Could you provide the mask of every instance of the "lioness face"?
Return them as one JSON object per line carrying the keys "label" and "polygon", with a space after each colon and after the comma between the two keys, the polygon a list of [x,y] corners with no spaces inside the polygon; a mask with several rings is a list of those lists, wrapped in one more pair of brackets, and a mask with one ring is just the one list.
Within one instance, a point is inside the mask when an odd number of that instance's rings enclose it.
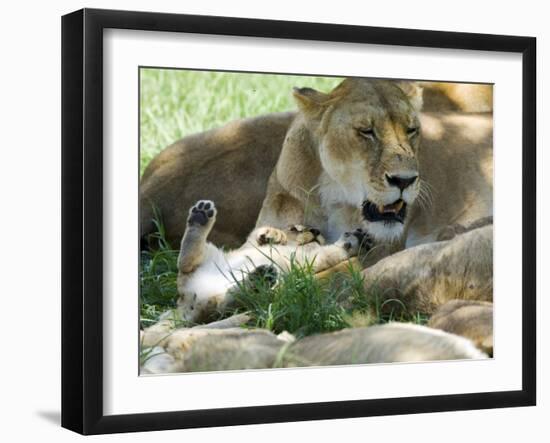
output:
{"label": "lioness face", "polygon": [[[377,240],[391,240],[402,235],[407,218],[408,209],[418,196],[420,185],[417,157],[421,129],[417,110],[405,92],[393,82],[362,79],[347,80],[332,92],[324,104],[325,109],[320,117],[317,132],[319,139],[319,157],[325,174],[329,176],[332,188],[337,187],[340,202],[355,206],[361,212],[365,227]],[[334,188],[328,192],[334,194]]]}

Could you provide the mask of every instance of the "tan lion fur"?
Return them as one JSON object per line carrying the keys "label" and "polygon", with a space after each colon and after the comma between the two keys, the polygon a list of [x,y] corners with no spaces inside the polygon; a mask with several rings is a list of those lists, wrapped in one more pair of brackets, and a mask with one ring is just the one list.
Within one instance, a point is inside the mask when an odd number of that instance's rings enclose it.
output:
{"label": "tan lion fur", "polygon": [[262,116],[233,121],[222,127],[185,137],[165,149],[152,160],[145,170],[140,182],[140,230],[142,238],[147,239],[147,235],[154,231],[153,218],[153,206],[159,210],[165,226],[168,240],[174,247],[178,245],[185,229],[188,208],[199,199],[210,199],[217,203],[219,213],[226,223],[218,224],[211,234],[211,241],[219,246],[240,247],[254,226],[265,194],[268,178],[276,163],[284,136],[295,114],[289,112]]}
{"label": "tan lion fur", "polygon": [[451,300],[440,307],[429,320],[428,326],[465,337],[473,341],[476,346],[484,352],[491,356],[493,355],[493,304],[488,302],[469,300]]}
{"label": "tan lion fur", "polygon": [[388,301],[384,306],[384,311],[393,311],[397,313],[403,309],[412,316],[418,312],[431,315],[441,306],[454,299],[493,302],[493,233],[492,224],[459,235],[450,240],[425,244],[406,249],[383,259],[363,271],[365,286],[370,293],[378,296],[381,303]]}
{"label": "tan lion fur", "polygon": [[442,83],[444,82],[419,82],[423,89],[424,110],[431,110],[439,112],[444,111],[461,111],[471,113],[492,112],[493,108],[493,86],[488,84]]}

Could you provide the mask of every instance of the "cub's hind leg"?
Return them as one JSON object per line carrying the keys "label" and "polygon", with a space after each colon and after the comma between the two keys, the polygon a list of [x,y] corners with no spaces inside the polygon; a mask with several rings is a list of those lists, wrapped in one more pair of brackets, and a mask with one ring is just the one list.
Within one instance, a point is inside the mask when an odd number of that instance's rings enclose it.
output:
{"label": "cub's hind leg", "polygon": [[208,200],[200,200],[195,205],[190,208],[187,222],[187,226],[181,242],[177,264],[178,268],[181,273],[189,273],[194,271],[203,261],[207,246],[206,240],[215,222],[217,211],[213,202]]}

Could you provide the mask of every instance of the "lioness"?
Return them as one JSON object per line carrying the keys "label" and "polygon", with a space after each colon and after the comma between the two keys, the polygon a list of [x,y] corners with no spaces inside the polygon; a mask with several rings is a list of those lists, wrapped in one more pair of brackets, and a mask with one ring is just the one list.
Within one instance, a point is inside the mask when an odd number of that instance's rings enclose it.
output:
{"label": "lioness", "polygon": [[198,198],[214,200],[224,221],[213,229],[210,238],[215,244],[236,247],[242,245],[253,227],[268,224],[284,228],[290,223],[304,224],[305,217],[331,240],[363,223],[367,224],[380,239],[401,238],[409,246],[435,240],[435,233],[452,223],[466,225],[475,220],[492,215],[492,115],[457,112],[420,112],[420,90],[411,83],[350,78],[328,95],[308,89],[297,89],[295,96],[299,106],[298,113],[273,114],[233,122],[223,127],[185,138],[162,152],[149,165],[142,178],[140,190],[141,235],[145,236],[153,230],[151,206],[156,205],[162,214],[169,240],[176,245],[185,230],[185,211]]}
{"label": "lioness", "polygon": [[465,224],[492,214],[492,119],[490,115],[446,114],[421,114],[419,89],[407,82],[404,89],[392,81],[364,79],[347,79],[329,94],[307,89],[298,89],[294,92],[300,111],[288,130],[278,162],[270,179],[265,199],[256,226],[268,225],[278,227],[288,223],[304,222],[318,227],[330,242],[346,231],[361,225],[378,240],[385,242],[406,242],[408,246],[435,240],[437,232],[445,226],[455,223]]}
{"label": "lioness", "polygon": [[349,227],[364,225],[377,240],[392,241],[401,238],[412,206],[421,191],[417,154],[420,142],[421,126],[419,115],[421,100],[418,88],[408,88],[409,95],[393,82],[379,80],[347,79],[328,95],[309,88],[295,89],[294,95],[301,111],[288,130],[278,162],[270,179],[266,197],[257,221],[257,226],[280,226],[286,220],[294,224],[300,221],[319,227],[329,241],[333,241]]}

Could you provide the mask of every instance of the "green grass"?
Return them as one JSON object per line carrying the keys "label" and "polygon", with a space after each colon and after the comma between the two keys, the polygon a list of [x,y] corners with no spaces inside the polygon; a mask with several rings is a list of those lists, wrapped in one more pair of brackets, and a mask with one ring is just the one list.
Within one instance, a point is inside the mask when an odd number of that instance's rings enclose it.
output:
{"label": "green grass", "polygon": [[332,290],[332,285],[318,279],[314,275],[312,263],[299,264],[292,258],[289,272],[283,273],[279,271],[280,279],[273,288],[264,279],[260,279],[252,285],[240,283],[238,290],[234,295],[240,309],[251,313],[254,326],[268,329],[276,333],[280,333],[286,330],[299,337],[310,335],[316,333],[333,331],[347,327],[345,308],[341,305],[340,291]]}
{"label": "green grass", "polygon": [[238,304],[236,312],[246,311],[252,316],[252,326],[269,329],[277,334],[287,330],[299,338],[317,333],[329,332],[349,327],[367,326],[395,321],[425,324],[428,320],[422,313],[408,314],[406,306],[399,300],[385,298],[383,292],[375,286],[365,288],[363,274],[351,265],[347,272],[334,273],[327,278],[320,279],[315,277],[311,263],[301,264],[292,259],[290,269],[284,273],[280,273],[279,280],[275,286],[261,279],[257,280],[254,285],[240,283],[234,296]]}
{"label": "green grass", "polygon": [[156,239],[157,248],[153,250],[142,251],[140,259],[140,322],[142,327],[146,327],[151,325],[157,321],[159,316],[165,311],[176,306],[176,302],[177,288],[176,284],[177,274],[177,259],[179,251],[173,249],[165,238],[165,231],[161,216],[158,212],[155,213],[154,223],[156,227],[156,232],[151,236]]}
{"label": "green grass", "polygon": [[231,120],[273,112],[289,111],[296,108],[291,92],[294,86],[308,86],[325,92],[330,90],[340,82],[341,78],[332,78],[263,74],[251,74],[142,68],[140,72],[140,147],[141,151],[140,164],[142,172],[153,157],[170,144],[185,136],[223,125]]}

